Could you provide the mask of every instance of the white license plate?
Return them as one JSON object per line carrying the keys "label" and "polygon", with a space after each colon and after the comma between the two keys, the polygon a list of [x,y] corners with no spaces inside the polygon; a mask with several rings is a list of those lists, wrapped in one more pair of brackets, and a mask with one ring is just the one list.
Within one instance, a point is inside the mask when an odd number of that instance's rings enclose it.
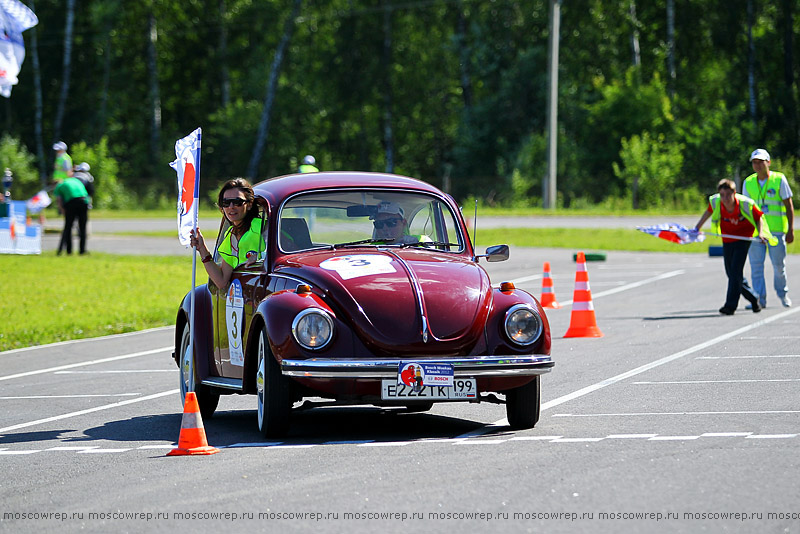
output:
{"label": "white license plate", "polygon": [[397,384],[397,380],[382,380],[381,396],[382,400],[470,400],[477,399],[476,379],[472,378],[457,378],[453,380],[453,386],[424,386],[417,391],[411,386],[403,384]]}

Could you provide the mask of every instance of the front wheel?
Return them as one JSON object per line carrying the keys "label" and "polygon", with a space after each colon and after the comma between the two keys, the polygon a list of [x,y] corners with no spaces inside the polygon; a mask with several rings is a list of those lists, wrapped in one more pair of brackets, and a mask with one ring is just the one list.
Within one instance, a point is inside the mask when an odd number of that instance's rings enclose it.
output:
{"label": "front wheel", "polygon": [[290,385],[288,379],[282,375],[279,365],[273,356],[269,347],[267,335],[263,325],[259,332],[257,352],[256,388],[257,392],[258,428],[265,437],[281,437],[288,432],[291,408],[292,404],[290,398]]}
{"label": "front wheel", "polygon": [[185,401],[186,393],[190,391],[194,391],[197,399],[201,417],[207,419],[212,417],[219,403],[219,394],[212,391],[207,387],[197,384],[197,376],[193,356],[194,350],[190,334],[190,327],[188,323],[184,326],[182,334],[179,355],[180,382],[181,404],[185,406]]}
{"label": "front wheel", "polygon": [[536,375],[532,381],[527,384],[513,389],[506,392],[506,409],[508,422],[512,429],[526,429],[533,428],[539,420],[540,414],[540,376]]}

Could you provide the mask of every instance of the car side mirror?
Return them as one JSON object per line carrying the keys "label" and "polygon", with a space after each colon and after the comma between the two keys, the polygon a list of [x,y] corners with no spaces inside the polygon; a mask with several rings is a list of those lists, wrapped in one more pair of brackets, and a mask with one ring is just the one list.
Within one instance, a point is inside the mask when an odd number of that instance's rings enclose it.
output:
{"label": "car side mirror", "polygon": [[488,262],[496,262],[505,261],[509,259],[509,246],[505,244],[497,245],[487,248],[485,254],[476,256],[476,260],[478,258],[485,257]]}

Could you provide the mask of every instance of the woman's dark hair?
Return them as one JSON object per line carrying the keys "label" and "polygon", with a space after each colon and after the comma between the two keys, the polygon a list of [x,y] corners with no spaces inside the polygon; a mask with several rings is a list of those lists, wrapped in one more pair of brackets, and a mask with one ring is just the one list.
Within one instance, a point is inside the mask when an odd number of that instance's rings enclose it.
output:
{"label": "woman's dark hair", "polygon": [[225,192],[231,189],[240,189],[244,194],[245,198],[251,205],[246,215],[242,225],[242,231],[248,231],[253,219],[258,216],[259,210],[258,204],[255,201],[255,197],[253,189],[250,183],[246,180],[242,178],[235,178],[224,183],[219,193],[217,205],[224,216],[224,212],[221,207]]}

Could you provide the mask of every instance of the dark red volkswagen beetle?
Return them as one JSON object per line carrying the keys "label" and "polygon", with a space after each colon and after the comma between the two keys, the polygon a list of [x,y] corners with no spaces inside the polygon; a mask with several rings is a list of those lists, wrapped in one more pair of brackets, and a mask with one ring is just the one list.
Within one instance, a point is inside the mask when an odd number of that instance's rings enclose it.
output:
{"label": "dark red volkswagen beetle", "polygon": [[[256,394],[259,430],[267,437],[287,433],[294,403],[313,396],[347,404],[402,406],[414,411],[428,410],[434,402],[481,402],[492,391],[505,397],[508,421],[512,428],[531,428],[538,422],[540,410],[540,375],[552,369],[550,332],[546,316],[536,299],[507,282],[494,289],[478,258],[499,262],[508,258],[507,245],[492,246],[482,255],[476,255],[459,208],[451,197],[423,181],[395,175],[353,172],[325,172],[277,177],[254,186],[263,219],[263,251],[254,265],[237,267],[228,288],[217,288],[212,282],[195,288],[195,328],[189,326],[190,297],[185,296],[177,317],[175,359],[181,371],[181,394],[195,390],[203,417],[211,417],[222,394]],[[223,236],[227,223],[224,217],[219,236]]]}

